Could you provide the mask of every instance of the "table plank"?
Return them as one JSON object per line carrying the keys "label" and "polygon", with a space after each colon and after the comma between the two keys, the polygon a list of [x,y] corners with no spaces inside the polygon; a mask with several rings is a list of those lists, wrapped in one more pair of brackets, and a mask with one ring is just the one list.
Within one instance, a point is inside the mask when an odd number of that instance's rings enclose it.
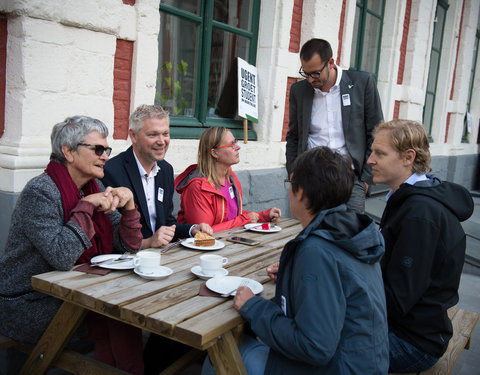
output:
{"label": "table plank", "polygon": [[[85,308],[184,343],[192,347],[203,350],[208,349],[217,357],[214,361],[221,367],[220,373],[242,373],[242,363],[231,333],[243,326],[243,319],[233,307],[233,298],[198,296],[200,286],[204,281],[196,278],[190,271],[191,267],[199,264],[199,257],[207,252],[190,249],[180,246],[172,249],[162,255],[162,264],[171,268],[175,272],[170,276],[161,280],[146,280],[133,273],[133,270],[115,271],[103,276],[89,274],[73,271],[56,271],[32,277],[32,284],[35,289],[70,302],[65,304],[74,310]],[[265,267],[278,260],[285,244],[296,236],[302,229],[297,219],[280,219],[281,232],[265,233],[249,231],[234,233],[229,230],[217,233],[215,237],[221,237],[226,246],[222,249],[208,252],[228,257],[229,261],[226,266],[230,275],[249,277],[263,284],[265,289],[260,296],[270,299],[274,296],[275,286],[266,273]],[[261,244],[254,246],[247,246],[226,241],[231,235],[237,235],[258,240]],[[73,331],[72,324],[64,320],[63,313],[58,313],[54,320],[58,323],[63,335],[70,335]],[[54,356],[62,349],[58,346],[50,348]],[[229,361],[237,361],[237,365],[230,367]]]}

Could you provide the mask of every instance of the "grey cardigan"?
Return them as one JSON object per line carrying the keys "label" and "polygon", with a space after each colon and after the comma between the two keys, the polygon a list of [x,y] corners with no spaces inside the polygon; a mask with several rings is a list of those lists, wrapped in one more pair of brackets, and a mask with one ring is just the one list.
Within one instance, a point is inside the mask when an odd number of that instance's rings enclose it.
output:
{"label": "grey cardigan", "polygon": [[[65,224],[61,194],[53,181],[45,172],[28,182],[19,197],[12,215],[11,224],[4,252],[0,258],[0,333],[23,343],[36,343],[46,328],[63,301],[32,290],[31,277],[37,274],[58,270],[70,270],[83,252],[91,246],[90,240],[79,226],[71,220]],[[119,225],[121,214],[117,211],[108,214],[114,229],[113,244],[114,252],[135,251],[126,247],[120,238]],[[97,180],[100,189],[104,190],[103,185]]]}

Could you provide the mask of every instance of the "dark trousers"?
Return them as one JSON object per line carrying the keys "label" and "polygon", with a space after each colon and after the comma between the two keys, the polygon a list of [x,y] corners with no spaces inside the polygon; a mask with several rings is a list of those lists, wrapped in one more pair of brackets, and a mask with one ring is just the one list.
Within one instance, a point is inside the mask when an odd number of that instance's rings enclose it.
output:
{"label": "dark trousers", "polygon": [[181,343],[166,338],[155,334],[150,334],[143,353],[145,375],[158,375],[158,373],[165,369],[190,350],[190,347]]}

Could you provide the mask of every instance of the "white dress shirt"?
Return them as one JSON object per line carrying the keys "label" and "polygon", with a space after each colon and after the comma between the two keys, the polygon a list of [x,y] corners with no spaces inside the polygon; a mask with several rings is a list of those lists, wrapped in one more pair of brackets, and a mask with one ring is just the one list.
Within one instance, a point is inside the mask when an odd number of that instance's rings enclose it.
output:
{"label": "white dress shirt", "polygon": [[141,178],[147,204],[152,232],[155,232],[156,219],[157,215],[156,216],[155,191],[155,177],[160,169],[160,168],[156,162],[150,173],[147,173],[138,159],[134,150],[133,152]]}
{"label": "white dress shirt", "polygon": [[349,156],[345,141],[342,121],[341,108],[341,104],[340,83],[342,75],[342,69],[336,65],[337,73],[337,78],[335,83],[328,92],[324,92],[319,89],[314,88],[314,96],[312,105],[311,122],[308,139],[308,150],[320,146],[326,146],[333,150],[337,151],[344,156]]}

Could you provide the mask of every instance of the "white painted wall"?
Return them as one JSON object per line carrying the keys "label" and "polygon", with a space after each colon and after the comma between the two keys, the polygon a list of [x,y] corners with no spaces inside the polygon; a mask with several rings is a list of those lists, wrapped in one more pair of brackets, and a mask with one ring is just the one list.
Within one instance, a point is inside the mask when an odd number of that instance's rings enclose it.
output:
{"label": "white painted wall", "polygon": [[[117,37],[134,41],[131,110],[143,103],[154,103],[158,54],[157,41],[160,19],[158,10],[160,0],[137,0],[134,7],[123,4],[121,0],[0,0],[0,12],[8,14],[8,43],[6,117],[5,133],[0,140],[0,191],[19,192],[30,178],[42,172],[48,161],[50,150],[50,132],[53,125],[68,116],[82,114],[98,118],[106,123],[113,135],[113,65]],[[283,168],[285,161],[285,144],[280,140],[284,115],[287,77],[298,77],[299,55],[288,51],[293,0],[262,0],[257,57],[257,66],[259,74],[259,123],[255,125],[259,141],[242,144],[241,161],[236,170],[250,169]],[[414,1],[409,36],[403,86],[396,85],[405,2],[387,1],[378,84],[386,120],[392,118],[395,99],[401,101],[400,117],[421,120],[436,0]],[[434,144],[431,149],[435,155],[477,154],[478,148],[475,142],[478,133],[480,72],[477,73],[473,132],[470,144],[460,144],[464,112],[472,47],[478,20],[478,1],[465,0],[467,9],[454,89],[460,93],[448,100],[458,38],[451,30],[459,27],[462,1],[452,0],[449,9],[440,77],[444,83],[439,89],[439,103],[435,117]],[[341,1],[308,0],[304,2],[301,44],[314,36],[330,40],[337,57]],[[173,139],[166,158],[178,173],[196,160],[198,140]],[[347,0],[345,22],[342,39],[341,66],[348,69],[356,0]],[[453,112],[447,144],[443,144],[447,108]],[[115,154],[124,150],[130,143],[109,138]]]}

